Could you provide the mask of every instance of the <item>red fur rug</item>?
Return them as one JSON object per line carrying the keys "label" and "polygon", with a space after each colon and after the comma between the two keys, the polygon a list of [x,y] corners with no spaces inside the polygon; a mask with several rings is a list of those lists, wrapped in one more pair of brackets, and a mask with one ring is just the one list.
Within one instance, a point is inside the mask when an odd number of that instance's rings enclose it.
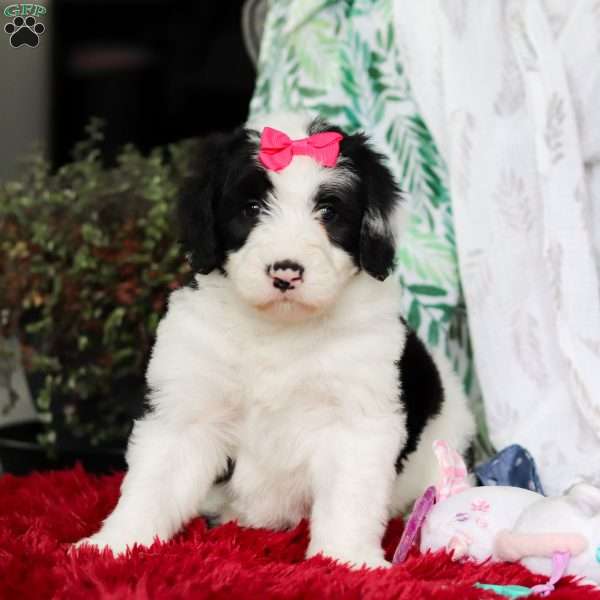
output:
{"label": "red fur rug", "polygon": [[[33,475],[22,478],[5,475],[0,477],[0,600],[57,598],[73,600],[98,598],[147,600],[152,599],[277,599],[326,598],[414,600],[418,598],[452,600],[500,598],[494,594],[473,588],[475,582],[530,585],[542,582],[544,578],[533,575],[516,564],[481,565],[453,563],[446,554],[412,555],[405,564],[386,570],[352,570],[321,557],[303,561],[309,533],[305,523],[288,532],[243,529],[232,524],[208,530],[202,519],[197,519],[170,543],[153,545],[150,549],[138,548],[119,558],[90,549],[69,552],[69,544],[95,531],[116,502],[121,475],[97,478],[77,469]],[[600,598],[600,592],[578,585],[571,580],[562,580],[551,598],[555,600]],[[388,556],[392,553],[401,531],[401,523],[397,521],[390,524],[384,543]]]}

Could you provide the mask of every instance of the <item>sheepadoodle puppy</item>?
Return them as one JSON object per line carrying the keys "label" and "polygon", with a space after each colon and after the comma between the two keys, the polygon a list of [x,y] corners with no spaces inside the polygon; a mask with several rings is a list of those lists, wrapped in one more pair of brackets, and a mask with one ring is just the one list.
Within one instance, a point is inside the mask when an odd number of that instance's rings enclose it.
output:
{"label": "sheepadoodle puppy", "polygon": [[117,506],[96,534],[80,542],[121,552],[133,544],[150,545],[155,539],[168,540],[197,514],[254,527],[288,528],[307,517],[310,521],[309,557],[321,553],[352,565],[385,566],[381,543],[385,523],[438,478],[432,447],[433,439],[443,439],[464,453],[473,432],[473,422],[459,384],[442,357],[433,357],[400,317],[400,286],[392,275],[403,210],[402,198],[390,172],[363,134],[348,135],[322,121],[287,116],[273,118],[206,141],[195,173],[180,201],[181,240],[195,274],[192,285],[171,293],[167,315],[162,319],[147,373],[149,412],[134,425],[127,453],[128,470]]}

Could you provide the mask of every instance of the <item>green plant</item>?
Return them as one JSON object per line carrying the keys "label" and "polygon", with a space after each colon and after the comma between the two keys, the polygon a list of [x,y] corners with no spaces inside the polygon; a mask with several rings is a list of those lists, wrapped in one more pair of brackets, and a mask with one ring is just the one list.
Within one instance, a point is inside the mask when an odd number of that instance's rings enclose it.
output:
{"label": "green plant", "polygon": [[188,270],[176,242],[171,207],[188,170],[187,156],[192,155],[194,141],[181,142],[143,156],[131,146],[124,148],[113,168],[104,168],[101,157],[102,130],[97,120],[88,127],[88,139],[75,147],[74,161],[53,172],[39,152],[27,160],[19,180],[0,186],[0,333],[5,336],[17,335],[21,341],[24,364],[45,429],[43,442],[50,448],[73,442],[97,445],[121,444],[127,436],[132,418],[142,407],[144,384],[143,374],[156,328],[169,292],[183,281]]}

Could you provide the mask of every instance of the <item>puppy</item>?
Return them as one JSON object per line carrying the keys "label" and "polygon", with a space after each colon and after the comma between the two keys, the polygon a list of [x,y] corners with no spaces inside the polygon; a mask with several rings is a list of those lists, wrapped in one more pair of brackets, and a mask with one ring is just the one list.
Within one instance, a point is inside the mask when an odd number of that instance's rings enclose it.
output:
{"label": "puppy", "polygon": [[122,552],[128,546],[169,539],[189,520],[200,513],[254,527],[286,528],[310,517],[311,534],[307,557],[321,553],[352,565],[386,566],[380,542],[386,523],[438,477],[430,444],[439,437],[464,452],[473,433],[473,422],[459,384],[442,356],[434,359],[399,315],[401,289],[391,274],[403,210],[401,195],[381,156],[372,149],[363,134],[347,135],[323,122],[287,116],[206,140],[197,171],[180,201],[181,240],[195,274],[192,284],[171,294],[167,313],[161,322],[147,373],[149,412],[134,425],[127,452],[128,469],[117,506],[96,534],[81,542]]}

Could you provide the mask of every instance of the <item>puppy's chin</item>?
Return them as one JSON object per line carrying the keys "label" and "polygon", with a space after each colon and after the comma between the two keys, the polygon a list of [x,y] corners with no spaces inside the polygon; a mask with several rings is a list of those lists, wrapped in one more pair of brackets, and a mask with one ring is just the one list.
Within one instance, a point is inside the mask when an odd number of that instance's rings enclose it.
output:
{"label": "puppy's chin", "polygon": [[271,299],[264,302],[257,303],[253,303],[253,307],[263,316],[270,319],[285,322],[296,322],[305,320],[317,316],[322,313],[326,306],[319,306],[305,302],[301,300],[290,297],[282,296],[281,298]]}

